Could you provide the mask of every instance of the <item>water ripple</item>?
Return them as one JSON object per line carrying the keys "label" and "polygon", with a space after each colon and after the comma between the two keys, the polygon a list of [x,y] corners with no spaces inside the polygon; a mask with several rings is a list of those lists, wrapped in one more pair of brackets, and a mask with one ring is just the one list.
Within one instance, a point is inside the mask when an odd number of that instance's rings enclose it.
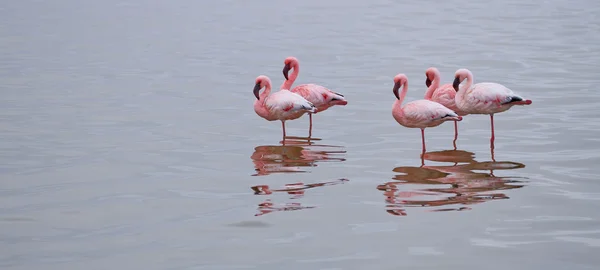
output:
{"label": "water ripple", "polygon": [[[438,212],[443,211],[457,211],[470,210],[472,205],[498,199],[509,199],[507,195],[494,191],[515,189],[523,187],[526,181],[521,177],[511,176],[499,177],[494,175],[494,170],[511,170],[525,167],[524,164],[513,162],[479,162],[474,160],[474,154],[466,151],[458,150],[447,150],[436,152],[428,152],[423,155],[423,160],[455,163],[451,166],[429,166],[423,165],[419,167],[397,167],[392,170],[403,174],[393,176],[394,182],[389,182],[379,185],[377,189],[382,190],[386,199],[386,210],[389,214],[407,216],[406,208],[413,207],[419,207],[434,208],[430,211]],[[488,169],[490,173],[474,172]]]}

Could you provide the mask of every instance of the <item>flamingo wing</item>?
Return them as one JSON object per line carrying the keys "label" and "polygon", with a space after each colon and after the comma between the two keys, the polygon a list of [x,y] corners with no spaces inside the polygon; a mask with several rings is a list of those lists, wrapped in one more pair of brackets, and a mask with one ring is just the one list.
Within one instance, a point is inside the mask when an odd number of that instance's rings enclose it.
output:
{"label": "flamingo wing", "polygon": [[452,84],[444,84],[436,89],[432,96],[431,100],[437,102],[451,110],[458,113],[458,109],[455,103],[455,99],[456,91],[453,87]]}
{"label": "flamingo wing", "polygon": [[406,118],[416,122],[420,122],[424,123],[436,120],[448,119],[452,119],[458,117],[458,114],[442,105],[436,102],[431,101],[427,100],[417,100],[406,104],[403,109]]}
{"label": "flamingo wing", "polygon": [[312,103],[301,96],[288,90],[283,89],[271,95],[265,104],[269,110],[273,111],[292,112],[306,111],[310,112],[314,112],[316,109]]}
{"label": "flamingo wing", "polygon": [[301,84],[291,90],[291,91],[300,95],[318,107],[325,105],[333,101],[346,101],[343,95],[339,93],[334,92],[327,88],[320,85],[314,84]]}
{"label": "flamingo wing", "polygon": [[477,103],[482,102],[480,103],[489,104],[487,103],[502,105],[507,104],[513,102],[523,101],[522,97],[516,94],[511,90],[504,86],[500,84],[494,83],[479,83],[474,85],[468,90],[467,95],[468,98],[471,99]]}

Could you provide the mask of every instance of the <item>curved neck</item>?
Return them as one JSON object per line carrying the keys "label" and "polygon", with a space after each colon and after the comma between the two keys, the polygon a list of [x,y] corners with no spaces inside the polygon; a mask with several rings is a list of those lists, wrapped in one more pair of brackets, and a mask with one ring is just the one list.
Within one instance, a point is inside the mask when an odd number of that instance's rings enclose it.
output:
{"label": "curved neck", "polygon": [[407,93],[408,86],[408,82],[405,82],[402,86],[402,90],[399,96],[399,100],[398,98],[396,102],[398,105],[401,105],[403,101],[404,100]]}
{"label": "curved neck", "polygon": [[293,71],[291,75],[289,76],[289,80],[285,80],[280,89],[286,89],[291,90],[293,84],[297,78],[299,74],[299,65],[298,63],[294,63],[293,67]]}
{"label": "curved neck", "polygon": [[439,87],[440,81],[440,76],[437,72],[436,74],[435,72],[434,79],[431,84],[428,88],[425,94],[425,99],[431,99],[435,90]]}
{"label": "curved neck", "polygon": [[467,70],[467,74],[466,83],[462,86],[463,87],[459,86],[459,90],[456,95],[455,98],[457,103],[461,103],[464,98],[468,89],[470,89],[473,84],[473,76],[471,72]]}
{"label": "curved neck", "polygon": [[272,87],[271,88],[271,83],[268,81],[266,81],[265,90],[261,93],[259,94],[260,100],[263,104],[264,103],[266,99],[270,94]]}

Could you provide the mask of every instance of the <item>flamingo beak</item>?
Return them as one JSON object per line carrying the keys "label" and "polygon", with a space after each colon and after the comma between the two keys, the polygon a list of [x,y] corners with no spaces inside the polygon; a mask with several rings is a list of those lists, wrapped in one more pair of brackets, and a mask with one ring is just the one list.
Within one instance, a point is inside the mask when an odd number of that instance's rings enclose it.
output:
{"label": "flamingo beak", "polygon": [[254,86],[253,92],[255,96],[258,99],[256,100],[260,100],[259,96],[259,92],[262,87],[261,88],[261,83],[259,82],[260,83],[256,83],[255,88]]}
{"label": "flamingo beak", "polygon": [[429,86],[433,83],[432,82],[427,76],[426,82],[425,83],[427,87],[431,87]]}
{"label": "flamingo beak", "polygon": [[453,82],[453,87],[457,93],[459,90],[459,86],[461,82],[459,78],[460,77],[455,77],[454,81]]}
{"label": "flamingo beak", "polygon": [[393,92],[397,99],[401,99],[399,98],[399,94],[398,92],[401,85],[400,82],[395,82],[393,90]]}
{"label": "flamingo beak", "polygon": [[291,67],[289,63],[287,65],[286,63],[283,69],[283,74],[286,80],[289,80],[288,75],[288,73],[291,69]]}

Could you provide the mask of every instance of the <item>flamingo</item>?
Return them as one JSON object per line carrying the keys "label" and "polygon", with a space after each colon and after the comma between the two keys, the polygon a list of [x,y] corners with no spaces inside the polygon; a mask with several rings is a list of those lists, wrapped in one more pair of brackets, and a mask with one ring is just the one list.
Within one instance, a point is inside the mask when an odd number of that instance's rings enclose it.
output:
{"label": "flamingo", "polygon": [[[438,69],[434,67],[429,67],[425,73],[427,78],[425,83],[428,88],[425,94],[424,98],[432,101],[437,102],[448,108],[456,113],[460,116],[464,116],[468,114],[462,111],[456,106],[455,99],[456,92],[451,83],[444,84],[440,86],[440,73]],[[453,143],[456,150],[456,141],[458,137],[458,122],[456,121],[454,122],[455,134]]]}
{"label": "flamingo", "polygon": [[[516,94],[508,88],[500,84],[488,82],[473,84],[473,74],[467,69],[462,68],[455,71],[455,78],[453,82],[453,87],[457,93],[455,97],[455,102],[458,108],[462,111],[469,114],[489,114],[491,123],[491,134],[490,143],[491,149],[494,149],[494,142],[495,138],[494,129],[494,114],[506,111],[515,105],[529,105],[533,102]],[[467,81],[460,89],[459,86],[466,78]]]}
{"label": "flamingo", "polygon": [[[348,103],[342,94],[334,92],[327,88],[320,85],[312,84],[301,84],[292,89],[291,87],[299,75],[299,62],[297,58],[293,57],[287,57],[284,61],[283,73],[285,80],[280,89],[290,89],[290,91],[298,94],[315,105],[317,108],[315,112],[322,112],[335,105],[345,106]],[[309,131],[309,137],[312,137],[312,113],[309,113],[310,122]],[[288,72],[293,68],[293,73],[288,76]]]}
{"label": "flamingo", "polygon": [[[446,121],[461,121],[462,117],[457,114],[453,111],[436,102],[424,99],[410,102],[402,106],[402,103],[406,95],[408,87],[408,80],[405,74],[399,74],[394,77],[394,85],[393,92],[397,99],[393,105],[392,114],[395,120],[402,126],[410,128],[421,128],[423,155],[426,151],[424,133],[425,128],[430,127],[435,127]],[[403,87],[400,96],[398,93],[399,87]]]}
{"label": "flamingo", "polygon": [[[286,89],[283,89],[270,95],[271,89],[271,81],[266,75],[261,75],[256,78],[253,93],[257,99],[254,103],[254,110],[259,116],[269,121],[281,120],[282,124],[284,143],[285,141],[286,133],[285,128],[285,121],[297,119],[307,112],[312,113],[316,112],[316,107],[310,102],[305,99],[301,96]],[[265,89],[259,96],[259,91],[264,87]]]}

